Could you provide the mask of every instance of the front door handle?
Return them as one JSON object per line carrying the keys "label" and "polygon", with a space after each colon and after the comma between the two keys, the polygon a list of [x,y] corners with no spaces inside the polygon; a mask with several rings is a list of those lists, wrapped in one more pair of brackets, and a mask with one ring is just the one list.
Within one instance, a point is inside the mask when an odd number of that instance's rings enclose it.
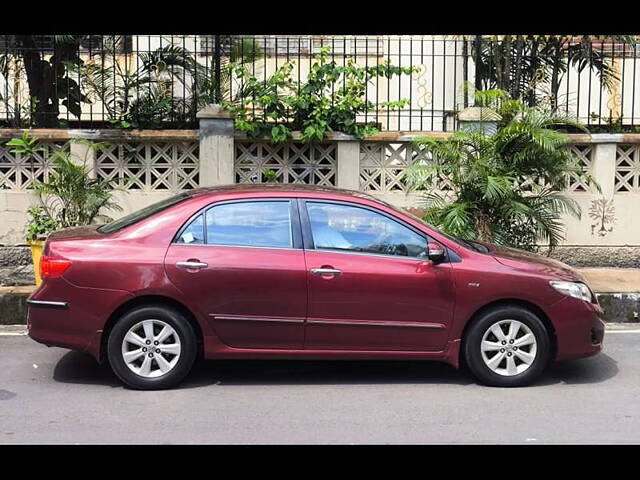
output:
{"label": "front door handle", "polygon": [[323,275],[334,275],[339,276],[342,272],[343,271],[337,269],[331,268],[315,268],[311,269],[311,273],[322,276]]}
{"label": "front door handle", "polygon": [[176,263],[176,266],[189,270],[192,269],[199,269],[208,267],[208,264],[206,263],[201,262],[197,261],[182,261]]}

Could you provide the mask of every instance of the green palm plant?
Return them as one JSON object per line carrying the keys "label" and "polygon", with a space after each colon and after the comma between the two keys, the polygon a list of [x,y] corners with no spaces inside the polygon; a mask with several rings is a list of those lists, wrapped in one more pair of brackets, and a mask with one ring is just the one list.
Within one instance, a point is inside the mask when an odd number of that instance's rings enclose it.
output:
{"label": "green palm plant", "polygon": [[[105,210],[122,211],[121,207],[114,201],[111,181],[100,178],[91,178],[89,152],[103,148],[104,144],[76,138],[74,142],[82,143],[87,146],[84,158],[66,151],[57,151],[52,154],[53,167],[46,181],[35,181],[32,187],[39,200],[39,204],[28,209],[30,219],[27,226],[27,236],[29,240],[35,240],[40,236],[44,236],[59,228],[88,225],[96,221],[109,221],[112,219],[101,212]],[[31,157],[36,153],[43,150],[37,138],[26,131],[20,137],[12,139],[6,145],[14,147],[11,152],[27,158]]]}
{"label": "green palm plant", "polygon": [[199,63],[194,54],[181,46],[167,45],[148,52],[138,53],[137,60],[132,56],[123,61],[103,61],[116,58],[116,53],[107,51],[101,61],[71,66],[78,75],[91,99],[101,101],[112,124],[119,127],[157,127],[166,122],[184,124],[194,117],[197,110],[211,103],[218,103],[222,99],[215,100],[218,92],[221,97],[230,96],[231,78],[226,67],[229,62],[242,64],[253,62],[260,54],[259,48],[250,42],[250,38],[244,38],[240,41],[226,40],[228,53],[220,58],[220,78],[216,77],[215,69]]}
{"label": "green palm plant", "polygon": [[[603,39],[599,36],[583,35],[579,37],[568,35],[494,35],[485,37],[481,43],[480,51],[476,53],[477,44],[471,43],[471,55],[479,60],[476,70],[476,77],[484,89],[498,88],[509,91],[512,96],[522,98],[529,106],[544,103],[555,109],[560,108],[560,84],[571,67],[579,73],[586,71],[593,72],[600,80],[602,86],[610,92],[620,77],[613,67],[613,54],[596,44]],[[606,40],[634,48],[637,42],[636,37],[629,35],[608,36]],[[563,102],[569,102],[567,97]]]}
{"label": "green palm plant", "polygon": [[[431,160],[427,163],[415,164],[408,169],[406,181],[411,190],[423,190],[424,220],[447,233],[465,239],[482,241],[536,251],[538,242],[547,243],[551,252],[563,238],[563,225],[560,216],[566,213],[580,218],[579,204],[562,194],[572,178],[577,178],[600,189],[589,173],[583,169],[567,145],[570,138],[562,131],[562,127],[585,130],[583,126],[570,118],[535,107],[526,107],[520,101],[511,99],[505,91],[490,90],[476,93],[476,105],[493,109],[500,117],[495,134],[489,134],[463,129],[446,138],[421,138],[415,142]],[[446,193],[439,190],[438,179],[447,178],[449,189]]]}
{"label": "green palm plant", "polygon": [[[122,209],[113,199],[113,191],[109,182],[101,178],[90,178],[89,169],[86,163],[86,159],[81,163],[75,162],[67,152],[55,152],[53,162],[53,168],[47,181],[36,183],[33,188],[39,199],[42,208],[47,217],[56,221],[58,228],[89,225],[96,220],[109,222],[112,218],[100,213],[104,210],[110,210],[121,211]],[[92,143],[90,148],[99,148]]]}

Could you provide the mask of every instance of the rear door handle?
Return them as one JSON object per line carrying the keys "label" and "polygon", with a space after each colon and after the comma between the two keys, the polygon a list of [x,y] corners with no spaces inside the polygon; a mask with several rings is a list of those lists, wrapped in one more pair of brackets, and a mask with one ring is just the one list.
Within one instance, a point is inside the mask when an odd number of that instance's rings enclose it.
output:
{"label": "rear door handle", "polygon": [[330,268],[313,268],[310,272],[316,275],[339,275],[343,272],[341,270]]}
{"label": "rear door handle", "polygon": [[176,263],[176,266],[186,269],[197,269],[209,267],[207,263],[205,263],[197,261],[182,261]]}

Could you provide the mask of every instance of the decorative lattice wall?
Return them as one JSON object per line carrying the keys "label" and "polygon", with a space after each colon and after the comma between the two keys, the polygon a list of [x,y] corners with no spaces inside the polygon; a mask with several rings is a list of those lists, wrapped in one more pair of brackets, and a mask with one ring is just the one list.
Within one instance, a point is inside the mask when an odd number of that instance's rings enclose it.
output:
{"label": "decorative lattice wall", "polygon": [[235,179],[237,183],[263,183],[269,181],[280,183],[295,183],[332,186],[336,186],[336,174],[337,152],[335,143],[307,144],[293,142],[281,145],[272,145],[266,142],[253,142],[235,141]]}
{"label": "decorative lattice wall", "polygon": [[53,169],[54,151],[69,151],[70,146],[68,141],[41,141],[40,146],[44,149],[27,158],[19,154],[15,154],[11,152],[15,147],[8,146],[3,142],[0,146],[0,190],[25,191],[32,187],[35,181],[47,181],[49,174]]}
{"label": "decorative lattice wall", "polygon": [[[410,143],[362,142],[360,148],[360,186],[362,190],[378,193],[401,192],[408,192],[405,177],[406,169],[413,164],[429,165],[432,161],[430,156],[419,147]],[[593,162],[593,146],[585,144],[577,144],[570,147],[585,171],[591,171]],[[575,174],[569,174],[567,191],[574,192],[590,192],[592,188]],[[438,190],[446,192],[452,190],[448,179],[442,176],[432,178]],[[544,186],[543,180],[530,178],[520,178],[522,188],[530,189],[535,185]]]}
{"label": "decorative lattice wall", "polygon": [[616,164],[614,184],[615,188],[615,192],[640,192],[640,145],[618,145],[616,149]]}
{"label": "decorative lattice wall", "polygon": [[[574,144],[569,147],[576,157],[581,165],[583,170],[584,171],[592,173],[594,147],[588,144]],[[571,192],[582,192],[586,193],[591,192],[593,188],[587,183],[574,174],[570,174],[568,180],[568,186],[567,190]]]}
{"label": "decorative lattice wall", "polygon": [[[407,192],[408,190],[405,180],[406,169],[413,164],[429,165],[433,161],[421,148],[409,143],[363,142],[360,145],[360,188],[365,191],[378,193],[401,192]],[[443,177],[439,176],[432,181],[437,185],[437,190],[446,191],[451,189],[448,180]]]}
{"label": "decorative lattice wall", "polygon": [[199,146],[197,142],[125,142],[107,144],[105,148],[96,154],[96,168],[98,177],[114,181],[113,185],[129,190],[150,191],[176,191],[195,188],[199,186]]}

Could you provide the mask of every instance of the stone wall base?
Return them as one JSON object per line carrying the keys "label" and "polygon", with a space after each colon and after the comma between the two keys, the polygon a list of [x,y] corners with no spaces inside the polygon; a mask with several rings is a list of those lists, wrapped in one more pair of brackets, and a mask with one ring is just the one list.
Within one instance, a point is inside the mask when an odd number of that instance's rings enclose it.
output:
{"label": "stone wall base", "polygon": [[35,284],[33,265],[29,246],[0,246],[0,285],[14,286],[19,285],[31,285]]}
{"label": "stone wall base", "polygon": [[[584,268],[590,267],[599,268],[609,267],[618,268],[640,268],[640,246],[611,247],[603,246],[565,246],[557,248],[551,256],[573,267]],[[0,246],[0,285],[11,286],[35,284],[30,250],[28,246]]]}
{"label": "stone wall base", "polygon": [[607,267],[618,268],[640,268],[640,246],[563,246],[555,249],[551,257],[561,261],[573,267],[584,268],[590,267],[597,268],[603,268]]}
{"label": "stone wall base", "polygon": [[[605,312],[604,321],[607,322],[640,324],[640,294],[636,293],[605,293],[603,294],[597,294],[598,300]],[[26,301],[34,287],[5,287],[0,289],[0,325],[22,325],[26,324],[27,316],[27,306]]]}

